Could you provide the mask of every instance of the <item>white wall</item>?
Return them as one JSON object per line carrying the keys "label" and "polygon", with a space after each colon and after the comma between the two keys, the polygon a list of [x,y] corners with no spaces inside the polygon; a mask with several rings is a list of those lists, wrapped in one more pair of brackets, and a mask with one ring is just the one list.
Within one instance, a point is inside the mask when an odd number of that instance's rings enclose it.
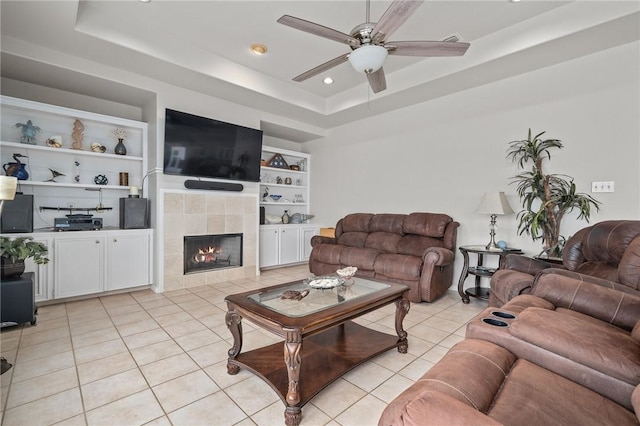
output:
{"label": "white wall", "polygon": [[[580,192],[590,192],[592,181],[615,181],[615,193],[592,194],[603,204],[601,210],[592,216],[592,223],[609,219],[640,219],[640,127],[639,43],[633,43],[537,71],[333,129],[325,140],[309,142],[305,148],[312,156],[314,167],[311,210],[322,226],[334,226],[339,217],[352,212],[401,212],[424,211],[447,213],[461,223],[457,245],[483,244],[488,242],[489,216],[474,214],[484,191],[505,191],[514,210],[519,211],[521,206],[514,187],[508,179],[518,171],[505,156],[509,141],[525,139],[529,127],[538,132],[547,130],[546,136],[561,139],[566,147],[552,153],[551,161],[545,165],[546,171],[573,176]],[[498,237],[532,254],[540,252],[541,242],[533,242],[527,235],[517,236],[516,215],[498,217]],[[567,237],[588,224],[572,216],[563,221],[562,232]],[[456,277],[463,260],[458,252]]]}

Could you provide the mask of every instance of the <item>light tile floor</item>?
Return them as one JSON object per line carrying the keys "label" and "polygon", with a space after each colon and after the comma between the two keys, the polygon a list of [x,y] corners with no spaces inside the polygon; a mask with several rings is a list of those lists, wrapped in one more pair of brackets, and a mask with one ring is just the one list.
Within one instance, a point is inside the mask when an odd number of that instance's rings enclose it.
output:
{"label": "light tile floor", "polygon": [[[267,271],[259,277],[157,294],[146,290],[40,307],[36,326],[19,326],[6,328],[1,331],[1,353],[15,366],[0,377],[2,425],[206,425],[284,425],[284,404],[273,390],[258,377],[245,370],[233,376],[227,374],[226,361],[232,338],[225,324],[226,295],[299,279],[309,276],[308,267],[304,265]],[[456,292],[450,291],[434,303],[413,303],[403,325],[409,334],[409,353],[403,354],[391,350],[356,368],[325,389],[303,408],[302,426],[317,425],[367,426],[376,424],[386,404],[420,377],[456,343],[464,338],[465,324],[487,306],[477,299],[464,306]],[[395,306],[390,305],[359,318],[358,323],[393,334]],[[244,321],[243,351],[273,343],[277,337]]]}

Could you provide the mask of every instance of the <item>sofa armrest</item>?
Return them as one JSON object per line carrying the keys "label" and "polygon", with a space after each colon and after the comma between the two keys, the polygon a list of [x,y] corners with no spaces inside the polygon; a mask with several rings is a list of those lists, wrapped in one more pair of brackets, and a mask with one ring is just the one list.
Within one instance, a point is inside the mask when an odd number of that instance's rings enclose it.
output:
{"label": "sofa armrest", "polygon": [[630,331],[640,319],[640,297],[579,279],[555,273],[553,269],[548,269],[538,275],[535,280],[531,293],[552,303],[558,307],[573,310],[610,323],[614,325]]}
{"label": "sofa armrest", "polygon": [[455,258],[455,254],[450,250],[445,248],[439,247],[431,247],[427,248],[423,254],[422,259],[424,264],[428,264],[436,266],[446,266],[452,264]]}
{"label": "sofa armrest", "polygon": [[320,244],[337,244],[337,239],[335,238],[324,236],[318,235],[314,235],[311,239],[310,243],[312,247],[315,247]]}
{"label": "sofa armrest", "polygon": [[503,269],[513,270],[534,276],[544,269],[551,268],[557,268],[559,265],[537,259],[534,259],[529,257],[515,254],[509,254],[504,257],[504,264],[500,266]]}

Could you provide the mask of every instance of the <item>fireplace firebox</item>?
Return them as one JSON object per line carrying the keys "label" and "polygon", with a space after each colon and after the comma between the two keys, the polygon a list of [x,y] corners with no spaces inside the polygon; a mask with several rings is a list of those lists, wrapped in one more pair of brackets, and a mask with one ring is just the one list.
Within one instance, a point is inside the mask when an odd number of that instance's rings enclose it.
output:
{"label": "fireplace firebox", "polygon": [[201,235],[193,236],[184,236],[184,274],[203,272],[218,269],[242,266],[243,250],[243,233],[236,234]]}

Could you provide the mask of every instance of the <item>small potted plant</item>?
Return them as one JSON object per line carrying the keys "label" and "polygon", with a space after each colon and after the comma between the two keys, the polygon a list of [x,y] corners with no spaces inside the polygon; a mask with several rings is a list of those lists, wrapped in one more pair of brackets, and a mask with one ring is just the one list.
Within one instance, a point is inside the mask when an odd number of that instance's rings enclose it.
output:
{"label": "small potted plant", "polygon": [[32,237],[23,237],[11,238],[2,236],[0,239],[0,248],[1,274],[2,278],[19,277],[24,273],[25,267],[24,261],[28,258],[32,258],[36,264],[45,264],[50,261],[46,256],[48,252],[47,248],[44,244],[34,241]]}

